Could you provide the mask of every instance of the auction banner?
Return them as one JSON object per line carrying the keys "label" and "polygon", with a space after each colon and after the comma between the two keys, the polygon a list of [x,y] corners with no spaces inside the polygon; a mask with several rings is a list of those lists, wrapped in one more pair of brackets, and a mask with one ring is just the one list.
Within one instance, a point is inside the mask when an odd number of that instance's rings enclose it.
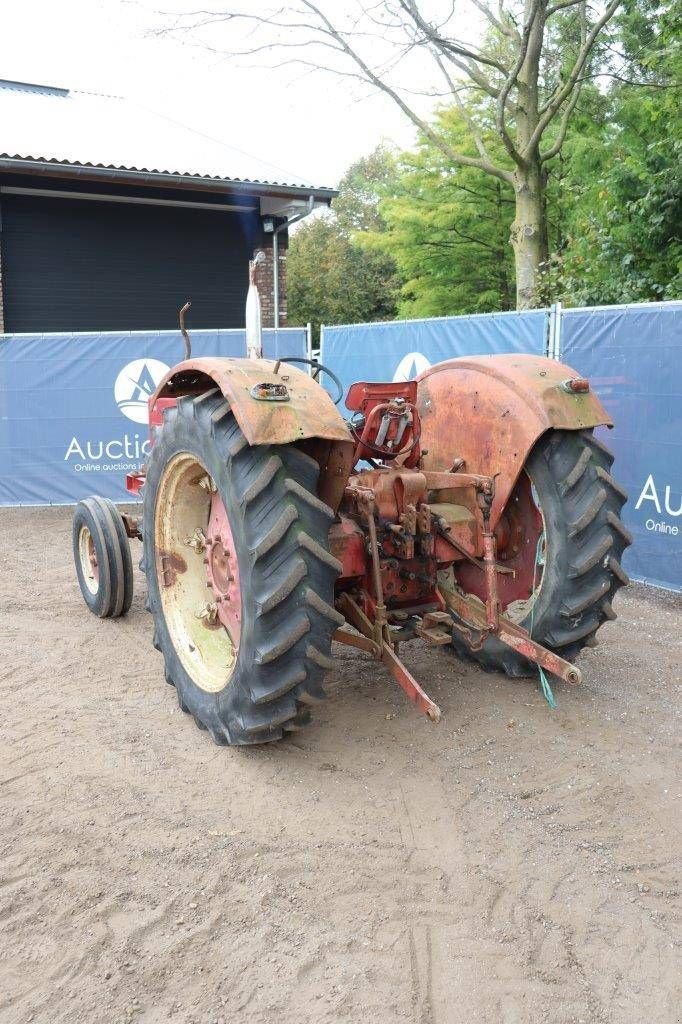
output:
{"label": "auction banner", "polygon": [[624,555],[624,567],[634,578],[673,590],[682,590],[682,301],[564,311],[561,318],[561,359],[588,379],[614,421],[613,430],[599,428],[597,434],[615,454],[614,476],[630,495],[622,513],[623,521],[635,539]]}
{"label": "auction banner", "polygon": [[[169,368],[183,359],[183,341],[179,331],[0,335],[0,505],[72,504],[93,493],[118,501],[131,500],[124,487],[125,474],[139,471],[148,453],[147,400]],[[196,330],[191,332],[193,356],[221,356],[244,357],[246,353],[244,330]],[[264,354],[267,358],[306,357],[306,332],[303,327],[263,331]]]}
{"label": "auction banner", "polygon": [[341,380],[346,391],[354,381],[403,381],[412,379],[437,362],[461,356],[485,354],[522,353],[541,355],[546,353],[550,310],[535,310],[527,312],[509,312],[328,327],[323,327],[320,358]]}

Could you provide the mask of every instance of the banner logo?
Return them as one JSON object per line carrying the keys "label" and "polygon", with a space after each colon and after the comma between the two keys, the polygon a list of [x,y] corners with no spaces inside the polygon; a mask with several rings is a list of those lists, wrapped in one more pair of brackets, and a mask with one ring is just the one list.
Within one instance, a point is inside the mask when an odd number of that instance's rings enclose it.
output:
{"label": "banner logo", "polygon": [[415,378],[426,370],[430,368],[431,364],[427,358],[420,352],[410,352],[401,359],[397,367],[393,376],[393,382],[399,382],[411,380]]}
{"label": "banner logo", "polygon": [[169,368],[164,362],[151,358],[134,360],[127,364],[119,373],[114,384],[114,397],[117,405],[122,414],[134,422],[142,424],[148,424],[148,399],[153,394],[164,375],[168,372]]}

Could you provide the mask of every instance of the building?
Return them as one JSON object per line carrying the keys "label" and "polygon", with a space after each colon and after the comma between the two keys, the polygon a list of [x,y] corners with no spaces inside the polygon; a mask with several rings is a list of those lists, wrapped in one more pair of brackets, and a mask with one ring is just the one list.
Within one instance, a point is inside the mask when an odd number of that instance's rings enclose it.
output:
{"label": "building", "polygon": [[[46,86],[0,80],[0,332],[100,331],[174,328],[179,307],[188,299],[193,303],[189,323],[193,328],[243,327],[248,259],[261,247],[267,256],[258,273],[265,327],[286,323],[286,249],[288,224],[320,206],[328,206],[335,192],[293,179],[284,171],[124,99]],[[279,269],[277,282],[273,273],[275,252]],[[276,293],[280,315],[274,316]]]}

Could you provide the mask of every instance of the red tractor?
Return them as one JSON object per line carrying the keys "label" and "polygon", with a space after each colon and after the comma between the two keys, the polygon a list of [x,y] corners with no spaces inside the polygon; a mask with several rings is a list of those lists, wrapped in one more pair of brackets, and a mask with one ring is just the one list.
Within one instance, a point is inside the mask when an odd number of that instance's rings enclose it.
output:
{"label": "red tractor", "polygon": [[308,722],[311,706],[324,699],[323,675],[333,667],[332,640],[356,647],[382,662],[411,699],[434,722],[441,712],[398,657],[399,643],[417,637],[514,676],[532,675],[539,668],[573,685],[582,678],[572,661],[607,619],[614,619],[613,596],[627,580],[620,557],[631,540],[619,517],[626,495],[611,474],[612,456],[592,430],[611,421],[586,381],[565,365],[535,356],[504,355],[454,359],[433,366],[413,382],[353,384],[345,401],[353,417],[346,421],[316,379],[282,359],[187,358],[168,373],[148,403],[153,447],[144,473],[127,478],[128,490],[144,497],[142,521],[121,515],[111,502],[94,496],[79,503],[74,517],[74,553],[81,590],[90,609],[101,617],[122,615],[130,608],[133,582],[129,538],[140,538],[156,647],[164,657],[166,681],[176,687],[179,704],[219,744],[256,744],[276,740]]}

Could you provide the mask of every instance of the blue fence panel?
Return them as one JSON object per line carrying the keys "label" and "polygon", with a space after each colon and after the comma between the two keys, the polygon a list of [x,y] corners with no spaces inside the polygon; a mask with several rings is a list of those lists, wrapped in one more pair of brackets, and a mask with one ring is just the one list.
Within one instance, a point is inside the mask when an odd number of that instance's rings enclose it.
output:
{"label": "blue fence panel", "polygon": [[623,511],[623,520],[635,539],[625,555],[625,566],[632,577],[674,590],[682,590],[682,302],[625,307],[564,311],[561,328],[561,359],[589,379],[615,422],[615,429],[598,431],[616,456],[615,475],[630,494]]}
{"label": "blue fence panel", "polygon": [[354,381],[410,380],[434,363],[459,356],[504,353],[546,354],[548,310],[537,311],[482,314],[435,319],[324,327],[321,344],[321,361],[340,377],[346,391]]}
{"label": "blue fence panel", "polygon": [[[149,448],[147,426],[147,399],[167,369],[182,359],[183,345],[179,331],[149,332],[0,335],[0,505],[49,504],[70,504],[93,492],[119,501],[125,499],[124,474],[138,470]],[[193,356],[245,356],[244,330],[192,330]],[[306,330],[300,329],[264,330],[264,350],[266,357],[306,356]]]}

